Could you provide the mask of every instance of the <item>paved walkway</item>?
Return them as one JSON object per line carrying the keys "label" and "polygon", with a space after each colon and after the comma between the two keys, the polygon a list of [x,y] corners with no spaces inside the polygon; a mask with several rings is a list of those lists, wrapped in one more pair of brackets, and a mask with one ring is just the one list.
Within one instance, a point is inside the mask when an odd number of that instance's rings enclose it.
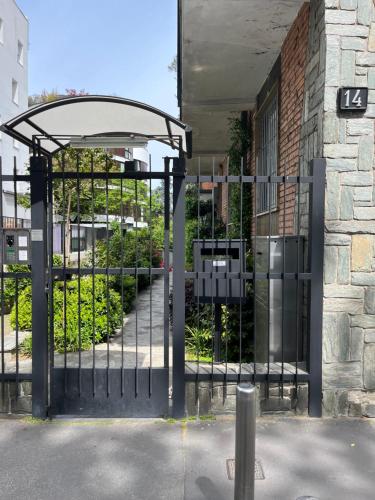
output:
{"label": "paved walkway", "polygon": [[[138,333],[138,367],[149,367],[151,358],[153,367],[164,367],[164,281],[162,277],[158,277],[152,284],[152,306],[150,300],[150,287],[139,292],[136,309],[135,304],[131,312],[125,315],[124,326],[109,340],[109,363],[111,368],[120,368],[122,364],[122,340],[124,344],[124,368],[131,368],[135,367],[137,350],[136,343],[136,329]],[[95,367],[100,368],[107,368],[107,343],[95,345]],[[81,368],[93,368],[93,349],[89,350],[81,352]],[[19,364],[19,372],[31,373],[31,358],[20,357]],[[5,371],[14,373],[16,361],[15,355],[9,353],[5,360]],[[78,352],[67,353],[67,367],[78,367],[79,359]],[[15,332],[10,332],[6,338],[9,345],[9,351],[15,348]],[[55,367],[64,367],[64,354],[55,353]],[[152,327],[150,336],[150,311],[152,311]],[[20,342],[27,333],[20,332]],[[172,358],[170,346],[170,360]],[[150,340],[152,345],[150,350]]]}
{"label": "paved walkway", "polygon": [[[149,367],[151,358],[153,367],[162,367],[164,363],[164,280],[159,277],[152,283],[152,306],[150,300],[151,296],[150,287],[140,292],[131,312],[125,316],[124,325],[109,341],[109,363],[111,368],[122,368],[122,341],[124,348],[124,368],[131,368],[135,367],[137,354],[139,367]],[[98,369],[107,367],[107,343],[95,345],[95,365]],[[81,352],[81,367],[86,368],[91,368],[93,363],[93,351],[91,350]],[[78,353],[67,353],[67,367],[78,367]],[[62,354],[55,354],[55,367],[63,366],[64,358]],[[150,334],[150,311],[152,311],[152,326]],[[137,352],[137,336],[138,338],[138,355]],[[150,342],[152,346],[150,350]]]}
{"label": "paved walkway", "polygon": [[[27,420],[0,420],[0,495],[2,500],[188,500],[233,500],[233,482],[227,479],[226,459],[234,457],[234,418],[224,417],[213,422],[205,421],[169,424],[163,421],[127,420],[102,420],[82,421],[58,420],[51,423],[32,424]],[[256,500],[295,500],[300,496],[314,496],[321,500],[373,500],[375,496],[374,466],[375,462],[375,422],[353,419],[329,420],[261,418],[257,426],[257,457],[262,463],[266,479],[256,481]]]}

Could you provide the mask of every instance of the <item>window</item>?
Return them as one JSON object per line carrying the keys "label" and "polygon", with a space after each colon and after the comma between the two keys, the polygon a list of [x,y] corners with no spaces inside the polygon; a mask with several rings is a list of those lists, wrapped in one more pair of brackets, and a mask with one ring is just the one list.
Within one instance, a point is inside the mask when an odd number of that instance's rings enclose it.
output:
{"label": "window", "polygon": [[0,43],[4,44],[4,23],[2,19],[0,17]]}
{"label": "window", "polygon": [[19,88],[18,83],[16,80],[12,79],[12,101],[16,104],[18,104],[19,100]]}
{"label": "window", "polygon": [[85,251],[87,247],[86,234],[86,228],[84,228],[80,227],[78,232],[78,226],[77,228],[76,226],[71,228],[71,251],[73,252],[77,252],[78,250],[83,251]]}
{"label": "window", "polygon": [[23,66],[24,62],[24,48],[23,44],[19,41],[18,40],[17,53],[17,60],[19,64]]}
{"label": "window", "polygon": [[[276,91],[260,114],[257,120],[257,130],[258,134],[256,172],[258,176],[277,176],[278,152],[278,95]],[[259,183],[257,193],[257,214],[270,211],[277,207],[277,183]]]}

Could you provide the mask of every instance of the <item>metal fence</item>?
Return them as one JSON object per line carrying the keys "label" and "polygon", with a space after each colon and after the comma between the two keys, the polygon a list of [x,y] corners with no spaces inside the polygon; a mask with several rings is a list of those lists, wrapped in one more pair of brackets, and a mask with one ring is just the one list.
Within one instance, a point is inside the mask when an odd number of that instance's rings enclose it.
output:
{"label": "metal fence", "polygon": [[[0,297],[1,317],[1,389],[4,402],[9,382],[15,382],[17,399],[23,381],[33,381],[33,415],[38,416],[69,414],[113,416],[163,415],[168,413],[170,389],[172,384],[173,415],[182,417],[185,412],[185,382],[196,382],[209,382],[212,395],[215,382],[224,385],[245,381],[265,384],[267,397],[270,388],[276,384],[283,399],[285,384],[309,384],[309,414],[315,416],[321,415],[321,351],[325,165],[323,160],[313,160],[310,175],[289,177],[249,175],[244,163],[222,165],[214,159],[209,170],[204,170],[196,159],[195,175],[186,174],[184,158],[168,158],[144,172],[126,172],[110,167],[110,159],[70,157],[69,162],[61,155],[58,164],[39,156],[31,158],[30,174],[0,175],[1,267]],[[26,223],[10,228],[3,210],[3,183],[14,186],[14,217],[17,221],[20,204],[32,207],[29,248],[31,261],[7,265],[5,251],[7,231],[25,231]],[[268,191],[268,211],[257,213],[259,191]],[[153,185],[158,182],[163,208],[155,213]],[[135,218],[134,228],[124,223],[133,206]],[[90,231],[90,241],[80,242],[83,227]],[[133,308],[126,310],[127,293],[134,294]],[[120,315],[115,316],[111,304],[114,299],[120,303]],[[29,301],[29,317],[25,316],[25,296]],[[277,206],[273,208],[271,192],[276,193]],[[158,229],[153,222],[156,216],[163,221]],[[158,246],[153,242],[157,229],[160,233]],[[99,319],[94,312],[101,308],[103,314]],[[29,338],[32,317],[32,346]],[[124,237],[131,231],[132,241]]]}
{"label": "metal fence", "polygon": [[[30,227],[30,221],[17,217],[20,209],[20,197],[27,206],[27,184],[30,180],[29,175],[18,175],[16,158],[11,168],[12,174],[3,174],[2,158],[0,156],[0,243],[1,247],[0,258],[0,345],[1,355],[0,366],[1,410],[8,412],[15,410],[14,400],[16,402],[23,392],[22,383],[31,381],[31,360],[24,361],[21,346],[27,335],[21,331],[19,324],[19,297],[23,289],[31,285],[31,269],[27,262],[19,261],[15,253],[11,253],[6,257],[5,252],[6,237],[16,245],[18,234],[24,236],[24,228]],[[4,190],[7,194],[8,198],[7,208],[12,212],[10,216],[4,214]],[[9,203],[9,197],[13,199],[10,207]],[[14,254],[15,260],[11,262]],[[11,392],[14,399],[10,398]]]}
{"label": "metal fence", "polygon": [[[314,160],[311,165],[311,176],[254,176],[245,171],[244,162],[233,166],[230,160],[223,166],[213,159],[211,172],[202,172],[199,158],[194,168],[198,175],[186,175],[187,221],[187,264],[185,276],[186,303],[185,314],[187,327],[186,336],[188,346],[185,381],[196,381],[197,393],[200,381],[211,382],[211,395],[216,382],[226,384],[243,381],[265,382],[267,398],[271,384],[279,387],[279,397],[284,398],[284,384],[309,384],[309,415],[321,415],[321,345],[323,238],[325,167],[323,160]],[[258,193],[268,191],[268,210],[262,216],[256,213]],[[201,185],[211,185],[211,197],[202,199]],[[279,193],[277,210],[273,210],[271,192]],[[288,198],[284,192],[294,185],[294,196]],[[223,212],[217,204],[218,199],[225,206],[224,217],[218,215]],[[288,229],[287,219],[293,217],[293,230]],[[191,246],[196,247],[194,258],[189,254]],[[189,227],[193,223],[193,237],[189,236]],[[194,203],[193,213],[187,212]]]}

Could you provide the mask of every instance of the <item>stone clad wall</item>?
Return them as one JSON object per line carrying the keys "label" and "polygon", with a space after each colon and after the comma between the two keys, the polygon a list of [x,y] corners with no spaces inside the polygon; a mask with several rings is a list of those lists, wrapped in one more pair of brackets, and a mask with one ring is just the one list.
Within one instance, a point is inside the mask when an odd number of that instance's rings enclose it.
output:
{"label": "stone clad wall", "polygon": [[[326,51],[323,132],[323,155],[327,160],[325,261],[324,274],[323,363],[323,398],[325,415],[375,416],[375,212],[374,161],[375,87],[375,8],[373,0],[325,0],[325,29]],[[340,86],[369,86],[369,104],[366,114],[337,115],[337,91]]]}

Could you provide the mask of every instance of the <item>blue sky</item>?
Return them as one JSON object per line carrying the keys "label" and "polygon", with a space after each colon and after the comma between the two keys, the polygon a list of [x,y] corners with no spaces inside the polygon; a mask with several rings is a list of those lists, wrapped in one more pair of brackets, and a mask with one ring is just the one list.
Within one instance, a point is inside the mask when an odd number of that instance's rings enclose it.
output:
{"label": "blue sky", "polygon": [[[145,102],[161,109],[177,117],[176,84],[175,77],[167,68],[176,53],[177,7],[177,0],[108,0],[101,2],[93,0],[66,0],[62,1],[40,0],[17,0],[17,3],[29,20],[29,94],[39,93],[44,89],[49,90],[56,89],[63,94],[66,88],[84,89],[91,94],[112,94]],[[153,154],[164,151],[162,147],[153,148]]]}

